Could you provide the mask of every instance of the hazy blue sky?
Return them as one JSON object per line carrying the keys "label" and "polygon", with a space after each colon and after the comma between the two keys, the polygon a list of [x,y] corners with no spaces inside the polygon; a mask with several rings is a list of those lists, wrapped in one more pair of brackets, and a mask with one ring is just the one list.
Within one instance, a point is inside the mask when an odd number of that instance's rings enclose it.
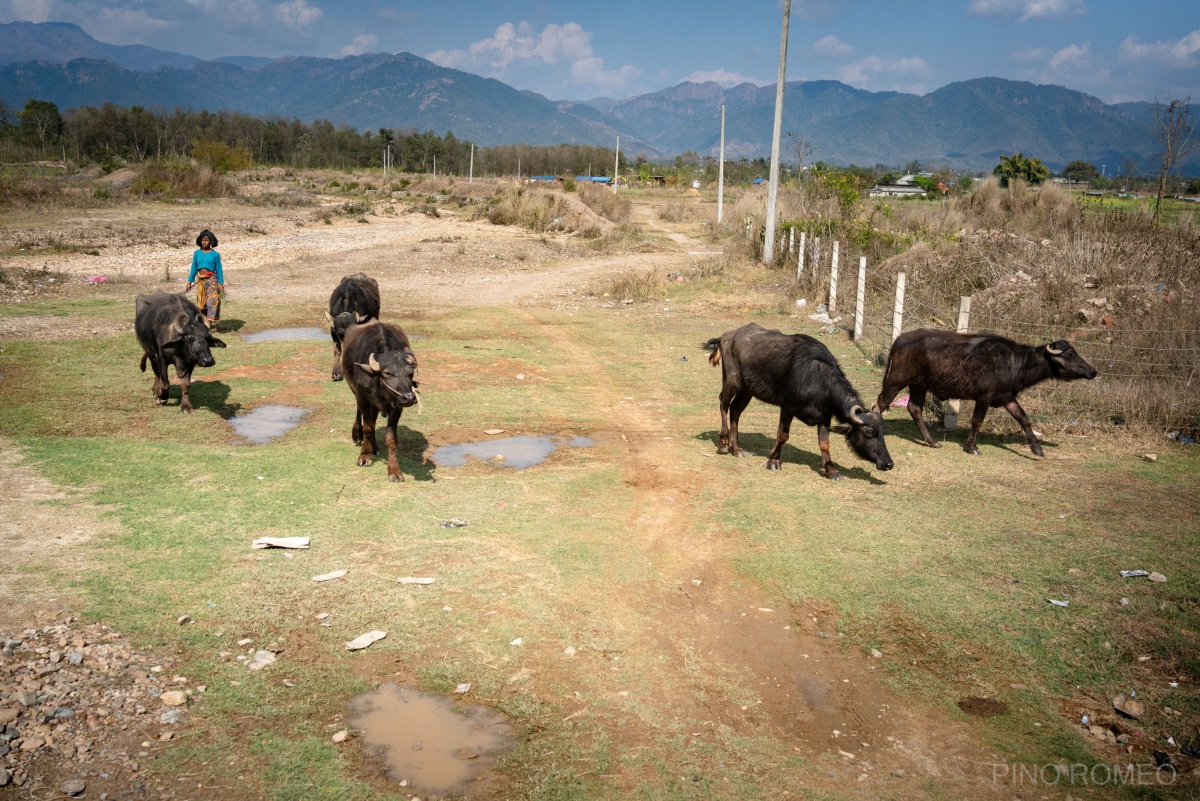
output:
{"label": "hazy blue sky", "polygon": [[[102,42],[144,45],[209,58],[236,55],[337,57],[372,52],[412,52],[444,65],[491,77],[557,99],[621,97],[662,89],[685,80],[775,83],[782,12],[782,0],[549,2],[528,0],[147,0],[0,0],[0,21],[73,21]],[[1112,102],[1187,96],[1200,101],[1200,0],[793,0],[787,79],[836,79],[862,89],[926,93],[955,81],[990,76],[1064,85]]]}

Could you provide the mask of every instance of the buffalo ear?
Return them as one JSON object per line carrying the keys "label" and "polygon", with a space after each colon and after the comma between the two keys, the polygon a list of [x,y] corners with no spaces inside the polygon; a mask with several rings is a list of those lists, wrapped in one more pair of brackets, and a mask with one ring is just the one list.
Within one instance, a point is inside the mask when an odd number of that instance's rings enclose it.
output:
{"label": "buffalo ear", "polygon": [[328,310],[324,310],[324,315],[326,319],[331,326],[334,324],[334,319]]}
{"label": "buffalo ear", "polygon": [[174,332],[182,335],[184,326],[188,324],[188,313],[181,312],[172,323],[171,327]]}
{"label": "buffalo ear", "polygon": [[840,435],[847,435],[852,431],[852,427],[848,424],[837,424],[830,426],[829,430],[833,433]]}
{"label": "buffalo ear", "polygon": [[363,315],[356,312],[354,314],[357,323],[361,325],[365,322],[370,319],[370,315]]}
{"label": "buffalo ear", "polygon": [[207,343],[210,347],[226,348],[228,346],[223,341],[217,338],[209,336]]}

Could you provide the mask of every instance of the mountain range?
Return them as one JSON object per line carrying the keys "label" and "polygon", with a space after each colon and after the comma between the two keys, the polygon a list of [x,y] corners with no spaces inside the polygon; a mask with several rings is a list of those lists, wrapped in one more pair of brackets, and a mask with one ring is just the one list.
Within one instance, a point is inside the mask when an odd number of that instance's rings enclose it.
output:
{"label": "mountain range", "polygon": [[[745,83],[734,87],[688,81],[661,91],[628,98],[557,102],[492,79],[442,67],[411,53],[359,55],[336,59],[307,57],[202,59],[141,46],[116,46],[99,42],[73,23],[0,23],[0,100],[16,111],[32,98],[54,102],[62,109],[108,102],[126,106],[228,110],[304,120],[325,119],[359,129],[390,128],[447,131],[483,146],[523,143],[612,145],[619,134],[624,153],[663,158],[690,151],[706,156],[718,153],[721,104],[726,108],[726,159],[768,157],[776,88]],[[811,158],[837,164],[901,166],[911,161],[975,171],[992,169],[1002,154],[1023,153],[1057,169],[1079,158],[1115,174],[1131,161],[1150,173],[1158,143],[1152,133],[1153,103],[1106,104],[1094,97],[1067,88],[987,77],[949,84],[926,95],[860,90],[836,81],[798,81],[785,83],[783,160],[796,163],[796,141],[803,141]],[[1200,173],[1200,151],[1180,165],[1185,173]]]}

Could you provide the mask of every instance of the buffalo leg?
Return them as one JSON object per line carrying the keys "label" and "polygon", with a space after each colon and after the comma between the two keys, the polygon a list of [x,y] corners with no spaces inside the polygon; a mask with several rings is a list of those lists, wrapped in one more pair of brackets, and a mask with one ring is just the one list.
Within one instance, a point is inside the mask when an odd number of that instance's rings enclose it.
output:
{"label": "buffalo leg", "polygon": [[400,482],[404,481],[398,462],[398,451],[397,424],[402,412],[398,409],[388,413],[387,425],[385,431],[385,440],[387,448],[387,464],[389,481]]}
{"label": "buffalo leg", "polygon": [[973,455],[981,455],[976,445],[977,436],[986,416],[989,406],[984,402],[976,400],[972,418],[971,431],[963,447],[964,451]]}
{"label": "buffalo leg", "polygon": [[769,454],[766,466],[768,470],[781,470],[781,450],[784,444],[788,441],[790,433],[790,427],[793,417],[793,413],[791,409],[781,408],[775,446]]}
{"label": "buffalo leg", "polygon": [[915,423],[925,443],[931,448],[940,448],[941,444],[932,437],[924,421],[923,410],[926,399],[926,388],[916,388],[910,387],[910,397],[907,408]]}
{"label": "buffalo leg", "polygon": [[361,410],[356,410],[356,414],[355,421],[352,428],[352,440],[354,444],[361,445],[363,438],[362,415]]}
{"label": "buffalo leg", "polygon": [[335,341],[334,346],[334,358],[331,376],[331,381],[339,381],[343,379],[341,363],[341,345]]}
{"label": "buffalo leg", "polygon": [[373,462],[373,458],[377,451],[375,436],[375,428],[378,411],[374,406],[360,411],[362,423],[362,442],[357,465],[361,467],[370,466]]}
{"label": "buffalo leg", "polygon": [[191,381],[191,375],[190,371],[180,374],[177,367],[176,371],[181,387],[181,411],[189,414],[194,410],[189,397],[189,392]]}
{"label": "buffalo leg", "polygon": [[842,478],[831,458],[829,437],[830,429],[829,422],[817,424],[818,444],[822,456],[823,470],[827,477],[832,480],[839,480]]}
{"label": "buffalo leg", "polygon": [[1015,399],[1004,406],[1021,427],[1026,436],[1032,451],[1037,457],[1044,457],[1044,453],[1031,426],[1028,417],[1023,409]]}
{"label": "buffalo leg", "polygon": [[744,457],[748,455],[740,446],[738,440],[738,424],[742,413],[752,398],[751,392],[743,391],[735,396],[729,404],[726,413],[728,417],[727,440],[728,452],[738,457]]}
{"label": "buffalo leg", "polygon": [[150,356],[151,366],[155,376],[155,380],[153,388],[153,392],[155,399],[157,405],[164,405],[168,402],[170,385],[166,362],[160,354]]}

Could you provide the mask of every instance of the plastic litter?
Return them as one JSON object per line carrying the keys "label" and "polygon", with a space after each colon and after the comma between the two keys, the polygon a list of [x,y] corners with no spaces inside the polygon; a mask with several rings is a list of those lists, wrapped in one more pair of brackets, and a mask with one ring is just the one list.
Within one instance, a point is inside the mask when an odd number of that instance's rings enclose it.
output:
{"label": "plastic litter", "polygon": [[1134,570],[1121,570],[1120,575],[1124,578],[1149,576],[1149,572],[1144,570],[1136,569]]}
{"label": "plastic litter", "polygon": [[276,548],[299,549],[306,549],[310,547],[310,537],[261,537],[253,540],[252,547],[255,549]]}
{"label": "plastic litter", "polygon": [[335,570],[328,573],[315,576],[312,577],[312,581],[317,582],[322,582],[339,578],[340,578],[348,574],[348,570],[344,569],[338,569],[340,570]]}
{"label": "plastic litter", "polygon": [[1059,600],[1049,598],[1045,599],[1052,604],[1061,607],[1068,607],[1070,602],[1063,600]]}
{"label": "plastic litter", "polygon": [[453,518],[442,522],[438,525],[445,528],[452,528],[467,527],[467,523],[456,518]]}
{"label": "plastic litter", "polygon": [[434,583],[435,579],[431,577],[401,577],[397,579],[398,583],[404,584],[429,585]]}

